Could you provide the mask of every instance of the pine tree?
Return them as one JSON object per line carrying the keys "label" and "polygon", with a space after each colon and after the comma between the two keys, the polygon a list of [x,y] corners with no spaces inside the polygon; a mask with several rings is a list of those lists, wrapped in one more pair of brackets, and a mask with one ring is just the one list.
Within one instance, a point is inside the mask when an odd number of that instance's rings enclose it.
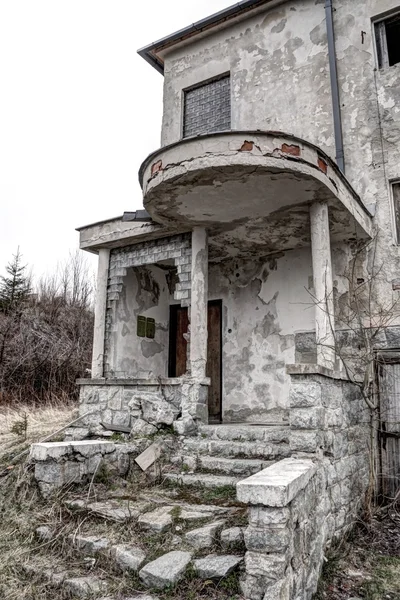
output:
{"label": "pine tree", "polygon": [[22,256],[18,248],[16,253],[6,267],[7,276],[0,276],[0,311],[5,312],[9,312],[15,309],[28,298],[31,292],[31,282],[29,274],[26,273],[27,265],[22,265]]}

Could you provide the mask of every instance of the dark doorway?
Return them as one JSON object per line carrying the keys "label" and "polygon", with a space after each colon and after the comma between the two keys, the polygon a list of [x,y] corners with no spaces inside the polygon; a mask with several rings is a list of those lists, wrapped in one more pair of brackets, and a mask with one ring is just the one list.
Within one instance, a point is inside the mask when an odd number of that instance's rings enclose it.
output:
{"label": "dark doorway", "polygon": [[[222,412],[222,300],[216,300],[208,302],[208,335],[207,358],[207,370],[206,374],[211,380],[209,391],[208,404],[209,420],[212,424],[221,422]],[[169,365],[169,377],[178,377],[186,373],[187,351],[187,341],[183,335],[187,333],[189,321],[188,316],[188,308],[173,304],[170,308]]]}

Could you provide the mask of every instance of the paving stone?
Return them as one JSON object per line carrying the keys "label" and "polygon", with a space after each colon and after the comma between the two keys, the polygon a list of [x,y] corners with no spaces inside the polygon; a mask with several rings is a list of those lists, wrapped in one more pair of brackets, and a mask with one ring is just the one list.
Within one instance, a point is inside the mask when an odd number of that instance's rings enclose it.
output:
{"label": "paving stone", "polygon": [[215,506],[205,505],[194,505],[182,504],[180,506],[181,510],[179,516],[180,519],[184,521],[188,521],[204,519],[211,518],[222,515],[225,515],[232,511],[228,508],[224,508]]}
{"label": "paving stone", "polygon": [[209,548],[213,546],[216,540],[218,530],[222,528],[224,524],[224,521],[218,521],[193,530],[186,533],[184,537],[185,541],[191,546],[197,549]]}
{"label": "paving stone", "polygon": [[171,513],[174,507],[172,506],[165,506],[156,509],[150,512],[148,512],[140,516],[138,520],[139,525],[144,529],[160,533],[164,532],[172,526],[173,520]]}
{"label": "paving stone", "polygon": [[95,595],[105,591],[107,586],[106,582],[92,576],[86,576],[82,577],[77,577],[64,580],[64,586],[67,591],[72,594],[80,598],[91,598]]}
{"label": "paving stone", "polygon": [[243,556],[229,555],[221,555],[211,554],[204,558],[200,559],[194,561],[194,566],[199,577],[203,579],[220,579],[225,577],[231,573],[243,560]]}
{"label": "paving stone", "polygon": [[115,562],[122,571],[126,571],[137,572],[145,561],[146,555],[144,551],[140,547],[121,544],[111,547],[111,555]]}
{"label": "paving stone", "polygon": [[221,544],[223,548],[227,548],[243,543],[244,539],[243,529],[239,527],[233,527],[223,530],[221,533],[220,540],[221,538]]}
{"label": "paving stone", "polygon": [[172,551],[147,564],[139,573],[139,577],[147,587],[158,589],[162,589],[168,586],[176,584],[183,576],[191,560],[192,553],[180,551]]}
{"label": "paving stone", "polygon": [[97,536],[88,536],[70,535],[68,539],[69,539],[74,546],[79,550],[89,556],[94,556],[101,551],[106,549],[109,545],[109,540],[106,538],[101,538]]}
{"label": "paving stone", "polygon": [[137,518],[144,506],[127,501],[117,500],[110,500],[103,502],[97,502],[88,504],[86,508],[90,511],[101,517],[118,522],[122,522]]}

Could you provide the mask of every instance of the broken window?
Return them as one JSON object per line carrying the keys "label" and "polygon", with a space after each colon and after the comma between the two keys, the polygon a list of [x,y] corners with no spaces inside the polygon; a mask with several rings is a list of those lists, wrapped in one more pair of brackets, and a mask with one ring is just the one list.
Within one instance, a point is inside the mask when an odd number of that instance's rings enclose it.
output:
{"label": "broken window", "polygon": [[400,63],[400,12],[392,16],[375,23],[375,31],[377,48],[378,64],[380,69]]}
{"label": "broken window", "polygon": [[230,76],[226,75],[189,89],[184,92],[184,112],[183,137],[187,137],[231,129],[231,108],[230,85]]}
{"label": "broken window", "polygon": [[394,208],[394,213],[396,232],[397,240],[397,244],[400,244],[400,182],[396,182],[392,184],[392,192]]}

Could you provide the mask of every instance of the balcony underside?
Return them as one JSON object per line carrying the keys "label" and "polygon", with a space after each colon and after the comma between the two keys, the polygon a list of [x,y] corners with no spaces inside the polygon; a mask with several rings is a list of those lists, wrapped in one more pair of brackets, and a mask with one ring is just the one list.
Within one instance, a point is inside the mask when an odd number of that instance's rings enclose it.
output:
{"label": "balcony underside", "polygon": [[234,133],[230,132],[193,138],[162,149],[148,158],[143,165],[140,173],[144,196],[144,205],[154,220],[170,229],[190,228],[204,225],[209,230],[211,258],[222,259],[228,256],[266,254],[310,245],[309,205],[317,201],[327,201],[329,208],[332,242],[370,237],[372,229],[371,217],[359,198],[333,162],[319,149],[303,141],[279,133]]}

